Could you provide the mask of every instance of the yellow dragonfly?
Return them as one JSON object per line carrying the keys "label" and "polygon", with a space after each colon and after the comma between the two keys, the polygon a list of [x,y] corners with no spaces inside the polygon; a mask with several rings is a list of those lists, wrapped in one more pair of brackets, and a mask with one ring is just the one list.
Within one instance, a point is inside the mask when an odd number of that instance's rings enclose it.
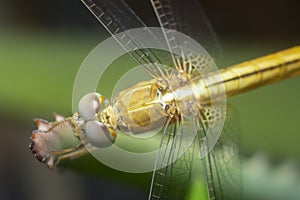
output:
{"label": "yellow dragonfly", "polygon": [[[238,144],[233,136],[223,136],[219,139],[226,115],[225,98],[268,84],[290,77],[300,75],[300,47],[295,47],[216,71],[214,61],[204,49],[195,47],[186,40],[178,37],[177,31],[198,39],[208,52],[218,54],[212,30],[196,1],[190,0],[186,1],[150,0],[161,28],[161,33],[170,52],[160,52],[150,48],[144,48],[149,40],[137,37],[132,29],[142,28],[154,42],[161,43],[154,29],[148,28],[145,24],[123,0],[82,0],[86,6],[106,29],[131,56],[134,60],[152,76],[151,80],[141,82],[121,91],[109,101],[103,96],[97,93],[89,93],[80,100],[77,112],[67,118],[55,114],[55,123],[39,119],[35,120],[38,129],[32,132],[30,148],[37,158],[51,168],[57,165],[64,160],[77,158],[87,153],[86,149],[92,151],[113,146],[118,137],[118,132],[122,131],[131,135],[137,135],[159,129],[161,139],[153,166],[153,173],[149,195],[149,199],[184,199],[191,175],[195,146],[199,146],[197,150],[202,161],[207,187],[207,194],[210,199],[231,199],[239,195],[241,184],[239,170]],[[161,67],[168,64],[169,68]]]}

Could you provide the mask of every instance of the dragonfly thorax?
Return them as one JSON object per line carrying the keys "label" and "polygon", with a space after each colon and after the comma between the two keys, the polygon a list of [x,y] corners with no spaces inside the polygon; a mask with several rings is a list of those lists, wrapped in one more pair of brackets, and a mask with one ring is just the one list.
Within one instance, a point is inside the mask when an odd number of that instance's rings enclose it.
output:
{"label": "dragonfly thorax", "polygon": [[162,81],[158,80],[153,80],[141,82],[130,87],[122,91],[112,100],[111,107],[111,118],[116,121],[109,124],[115,124],[117,129],[121,129],[125,133],[137,134],[146,133],[161,128],[165,124],[167,117],[173,121],[180,120],[182,115],[191,115],[197,113],[198,105],[193,90],[187,80],[179,73],[174,72],[164,79],[163,85],[161,85]]}
{"label": "dragonfly thorax", "polygon": [[163,97],[165,91],[161,90],[156,80],[141,82],[126,89],[120,92],[112,101],[112,108],[114,115],[117,115],[119,117],[114,117],[116,121],[117,128],[121,130],[126,133],[133,134],[137,134],[146,133],[155,129],[161,128],[163,125],[167,116],[166,108],[171,102],[175,98],[170,98],[168,102],[162,100],[162,95]]}

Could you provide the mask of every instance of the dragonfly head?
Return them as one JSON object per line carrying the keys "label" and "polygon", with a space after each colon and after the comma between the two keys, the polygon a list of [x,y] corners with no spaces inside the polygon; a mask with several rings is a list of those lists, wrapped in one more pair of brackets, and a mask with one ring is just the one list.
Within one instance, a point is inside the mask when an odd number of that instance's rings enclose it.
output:
{"label": "dragonfly head", "polygon": [[83,144],[90,144],[96,147],[101,148],[107,147],[113,144],[117,135],[114,130],[104,118],[103,111],[109,106],[109,102],[101,95],[97,93],[91,93],[84,96],[79,103],[79,113],[74,113],[71,117],[65,118],[56,114],[54,115],[55,119],[55,122],[50,122],[40,119],[35,119],[34,121],[38,129],[32,132],[29,148],[38,160],[46,164],[50,168],[58,164],[62,159],[74,157],[79,154],[78,151],[83,149]]}
{"label": "dragonfly head", "polygon": [[80,100],[78,108],[80,116],[84,119],[85,123],[85,128],[84,130],[87,141],[94,146],[101,148],[111,146],[114,142],[116,137],[116,133],[114,129],[111,124],[110,117],[106,114],[108,109],[110,106],[109,101],[103,96],[98,93],[89,93]]}

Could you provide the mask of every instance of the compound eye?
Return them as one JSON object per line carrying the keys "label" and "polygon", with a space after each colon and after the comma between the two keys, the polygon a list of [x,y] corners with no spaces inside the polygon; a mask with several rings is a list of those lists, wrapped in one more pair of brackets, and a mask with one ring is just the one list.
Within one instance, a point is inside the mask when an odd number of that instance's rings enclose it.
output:
{"label": "compound eye", "polygon": [[101,102],[101,98],[105,98],[103,96],[98,93],[97,93],[93,92],[95,93],[90,93],[82,97],[79,103],[78,109],[79,113],[83,118],[83,119],[87,121],[93,119],[97,113],[99,111]]}
{"label": "compound eye", "polygon": [[89,142],[94,146],[101,148],[107,147],[113,144],[115,140],[110,131],[105,125],[97,121],[91,121],[87,122],[85,130],[86,132],[86,136]]}

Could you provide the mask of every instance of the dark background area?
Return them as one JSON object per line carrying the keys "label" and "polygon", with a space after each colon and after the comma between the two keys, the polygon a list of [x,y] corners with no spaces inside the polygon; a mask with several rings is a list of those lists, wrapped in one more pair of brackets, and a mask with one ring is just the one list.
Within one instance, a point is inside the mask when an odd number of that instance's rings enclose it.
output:
{"label": "dark background area", "polygon": [[[35,160],[28,148],[30,132],[35,128],[31,120],[37,116],[51,120],[51,113],[56,111],[64,115],[71,115],[71,99],[72,87],[77,70],[85,57],[95,46],[105,38],[109,36],[97,21],[79,0],[55,0],[49,1],[27,0],[0,0],[0,104],[1,149],[0,154],[0,199],[137,199],[146,198],[150,181],[149,175],[142,176],[115,171],[102,166],[95,170],[97,174],[92,171],[81,173],[75,170],[50,170]],[[249,1],[231,0],[222,1],[212,0],[202,0],[201,4],[217,35],[224,55],[222,66],[226,66],[295,45],[300,44],[300,1],[294,0],[276,1],[264,0],[253,0]],[[274,86],[270,86],[234,98],[229,102],[234,104],[238,111],[244,136],[244,154],[250,157],[258,152],[265,152],[274,166],[280,165],[287,160],[299,164],[300,160],[300,153],[298,146],[300,139],[299,107],[300,97],[300,81],[295,78]],[[128,0],[129,5],[151,26],[157,24],[151,6],[146,0]],[[293,171],[288,167],[281,175],[266,182],[254,182],[258,187],[264,186],[273,181],[285,179],[289,171]],[[290,188],[299,185],[298,171],[296,175],[287,176],[294,181]],[[280,192],[290,185],[283,182],[283,186],[276,190],[270,186],[270,191]],[[255,165],[250,171],[259,172],[265,166]],[[272,170],[266,172],[254,174],[263,176]],[[259,188],[253,194],[260,194]]]}
{"label": "dark background area", "polygon": [[[255,0],[249,1],[229,0],[225,1],[209,0],[202,0],[201,4],[206,14],[219,37],[223,38],[232,38],[244,36],[250,38],[261,39],[265,38],[280,39],[287,37],[298,37],[300,30],[299,11],[300,3],[296,0],[275,1],[265,0]],[[70,0],[58,1],[59,0],[47,1],[29,0],[25,1],[19,0],[13,0],[9,1],[1,0],[1,24],[7,25],[7,28],[17,28],[29,29],[33,28],[38,29],[53,29],[57,30],[62,29],[66,30],[75,29],[82,31],[98,30],[100,26],[87,9],[83,9],[83,4],[79,1]],[[144,19],[149,22],[148,24],[153,25],[153,14],[150,3],[144,0],[141,1],[127,0],[128,4]]]}

